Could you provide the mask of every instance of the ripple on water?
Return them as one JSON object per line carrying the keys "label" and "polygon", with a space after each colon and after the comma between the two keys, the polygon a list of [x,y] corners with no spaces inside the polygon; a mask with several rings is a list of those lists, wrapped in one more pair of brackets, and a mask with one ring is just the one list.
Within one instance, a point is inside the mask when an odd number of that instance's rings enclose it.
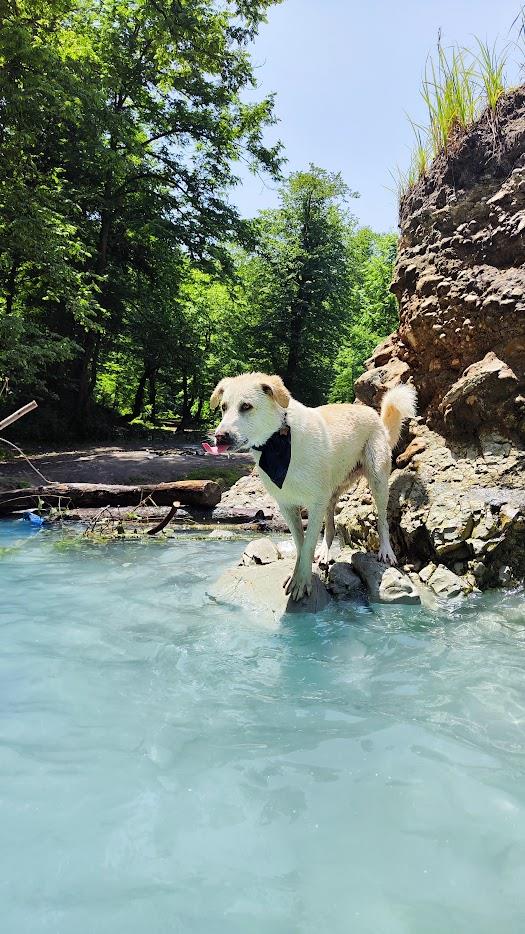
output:
{"label": "ripple on water", "polygon": [[487,596],[432,614],[419,608],[335,605],[315,618],[292,616],[275,632],[262,631],[241,614],[208,601],[207,583],[238,557],[241,544],[177,539],[163,546],[117,543],[104,547],[57,548],[56,533],[34,534],[20,523],[2,523],[0,531],[2,593],[0,679],[3,712],[0,741],[0,792],[3,847],[0,878],[4,930],[11,932],[145,932],[331,932],[417,934],[523,932],[525,923],[523,888],[525,819],[524,744],[525,693],[522,664],[525,634],[523,594]]}

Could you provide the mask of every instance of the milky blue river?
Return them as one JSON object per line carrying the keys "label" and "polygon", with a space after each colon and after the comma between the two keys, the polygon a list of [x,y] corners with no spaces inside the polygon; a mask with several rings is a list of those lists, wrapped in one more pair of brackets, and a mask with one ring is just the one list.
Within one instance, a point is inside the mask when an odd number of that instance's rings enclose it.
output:
{"label": "milky blue river", "polygon": [[242,542],[190,541],[66,545],[58,532],[33,532],[26,523],[0,523],[0,905],[2,934],[442,934],[522,934],[525,929],[525,610],[523,594],[486,596],[435,614],[413,607],[334,606],[317,617],[291,616],[278,631],[267,631],[239,613],[212,604],[206,596],[207,585],[242,553]]}

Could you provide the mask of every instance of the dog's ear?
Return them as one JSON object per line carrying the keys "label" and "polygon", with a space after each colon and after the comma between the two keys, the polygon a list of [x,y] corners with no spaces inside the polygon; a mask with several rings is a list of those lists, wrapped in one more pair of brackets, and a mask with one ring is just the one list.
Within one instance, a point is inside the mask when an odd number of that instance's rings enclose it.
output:
{"label": "dog's ear", "polygon": [[227,380],[227,378],[223,378],[217,385],[213,391],[210,400],[210,407],[212,411],[216,409],[219,404],[223,394]]}
{"label": "dog's ear", "polygon": [[262,388],[265,393],[270,396],[273,397],[277,404],[283,408],[287,408],[291,398],[291,394],[287,389],[282,380],[279,376],[273,375],[265,378],[265,382],[262,384]]}

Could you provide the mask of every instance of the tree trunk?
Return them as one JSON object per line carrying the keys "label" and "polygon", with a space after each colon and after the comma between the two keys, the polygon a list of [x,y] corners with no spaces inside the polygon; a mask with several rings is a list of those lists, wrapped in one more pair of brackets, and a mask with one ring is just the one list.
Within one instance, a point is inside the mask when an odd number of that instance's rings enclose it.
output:
{"label": "tree trunk", "polygon": [[137,418],[142,414],[144,402],[145,390],[146,384],[148,377],[148,370],[145,368],[140,378],[135,395],[134,401],[131,414],[131,419]]}
{"label": "tree trunk", "polygon": [[192,422],[191,411],[194,399],[190,396],[188,382],[188,378],[187,374],[183,374],[182,380],[183,398],[182,410],[179,425],[179,429],[187,427]]}
{"label": "tree trunk", "polygon": [[294,393],[296,380],[300,361],[300,347],[303,321],[302,320],[302,302],[297,302],[292,306],[291,313],[290,329],[286,370],[284,377],[284,381],[290,392]]}
{"label": "tree trunk", "polygon": [[16,279],[19,263],[17,258],[13,258],[8,277],[6,290],[5,309],[5,315],[11,315],[13,308],[14,300],[16,293]]}
{"label": "tree trunk", "polygon": [[301,347],[301,340],[308,308],[306,281],[308,279],[307,262],[311,250],[310,237],[311,209],[312,211],[311,195],[308,195],[304,203],[304,211],[301,234],[303,257],[300,269],[297,275],[297,291],[295,299],[290,303],[290,325],[287,362],[284,380],[287,386],[293,394],[296,384],[300,361]]}
{"label": "tree trunk", "polygon": [[74,416],[76,428],[82,433],[84,428],[90,401],[92,380],[91,376],[92,362],[97,340],[97,336],[94,331],[89,331],[86,337],[83,354],[80,366],[78,389],[77,404]]}
{"label": "tree trunk", "polygon": [[[87,332],[84,344],[84,351],[80,365],[77,404],[75,414],[75,424],[82,434],[84,428],[92,393],[96,379],[96,361],[93,365],[95,352],[98,348],[100,337],[95,331],[91,330]],[[110,210],[106,208],[101,211],[101,223],[97,251],[96,274],[101,277],[106,270],[109,239],[112,217]],[[110,179],[107,179],[104,189],[104,198],[105,202],[109,201],[111,194]]]}
{"label": "tree trunk", "polygon": [[149,376],[149,400],[151,408],[151,419],[155,424],[157,421],[157,395],[156,372],[154,369]]}

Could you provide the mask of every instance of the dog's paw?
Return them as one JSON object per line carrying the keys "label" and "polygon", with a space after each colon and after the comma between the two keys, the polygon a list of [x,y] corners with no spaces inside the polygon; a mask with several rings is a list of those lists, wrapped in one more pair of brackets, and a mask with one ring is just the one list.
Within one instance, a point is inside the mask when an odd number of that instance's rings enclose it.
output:
{"label": "dog's paw", "polygon": [[315,557],[318,565],[323,568],[327,568],[329,565],[329,555],[330,549],[323,543],[320,548]]}
{"label": "dog's paw", "polygon": [[293,575],[285,583],[285,592],[295,601],[299,601],[306,595],[310,596],[312,591],[312,580],[311,576],[307,577],[298,573]]}
{"label": "dog's paw", "polygon": [[388,542],[380,546],[378,554],[378,560],[383,563],[393,566],[397,565],[397,558],[393,550]]}

